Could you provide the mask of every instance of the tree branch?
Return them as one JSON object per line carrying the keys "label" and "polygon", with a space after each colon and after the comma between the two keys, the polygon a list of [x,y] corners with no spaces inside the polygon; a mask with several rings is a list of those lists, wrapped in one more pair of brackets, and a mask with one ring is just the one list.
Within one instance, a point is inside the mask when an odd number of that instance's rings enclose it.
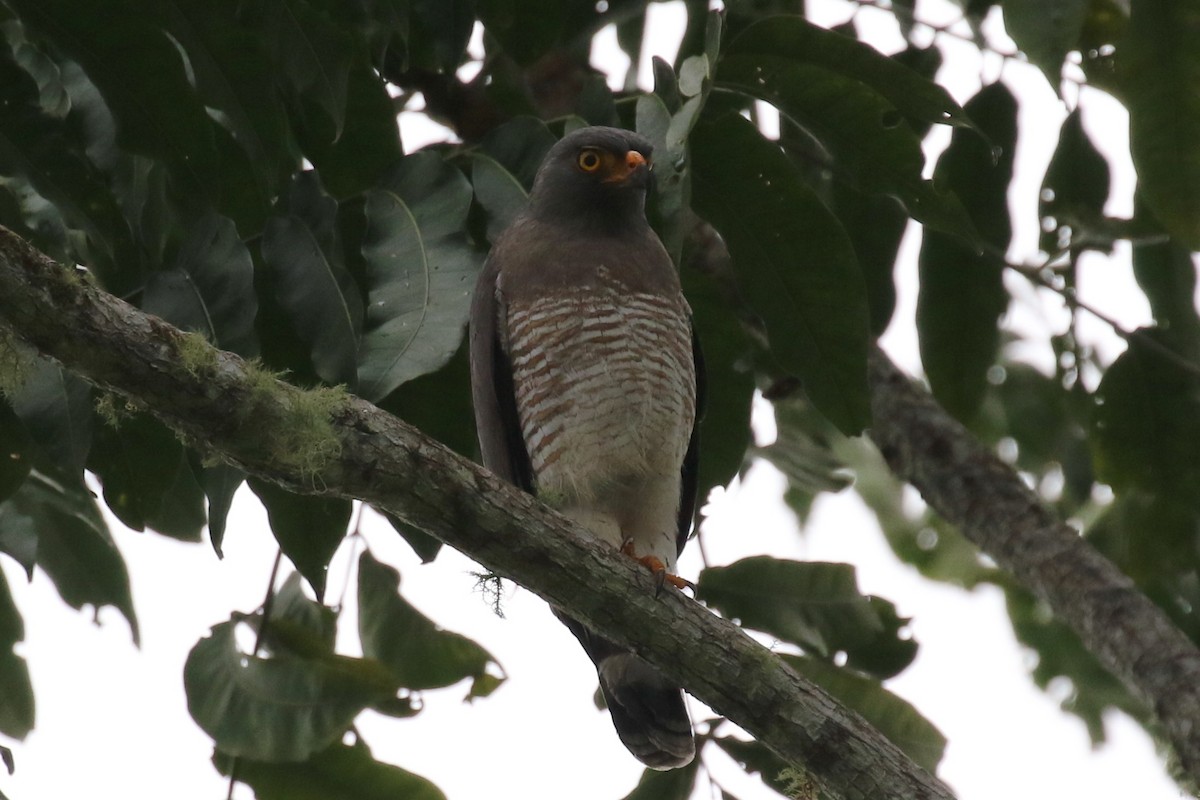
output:
{"label": "tree branch", "polygon": [[877,347],[871,354],[870,375],[874,421],[870,434],[896,475],[916,486],[928,504],[1050,607],[1055,615],[1073,628],[1085,645],[1133,694],[1149,704],[1171,740],[1186,772],[1200,782],[1200,651],[1169,619],[1164,612],[1136,588],[1132,580],[1092,547],[1074,529],[1057,519],[1020,477],[939,406],[927,392],[916,387]]}
{"label": "tree branch", "polygon": [[44,256],[11,232],[0,227],[0,347],[5,330],[90,381],[139,402],[190,441],[247,471],[299,492],[357,498],[388,511],[538,594],[605,636],[636,651],[718,713],[738,723],[832,797],[855,799],[951,800],[950,793],[854,713],[848,711],[735,626],[671,589],[655,598],[653,577],[534,499],[372,405],[353,396],[338,397],[329,416],[330,457],[317,461],[293,458],[278,443],[288,441],[298,415],[311,413],[310,393],[268,378],[233,354],[216,350],[106,293]]}

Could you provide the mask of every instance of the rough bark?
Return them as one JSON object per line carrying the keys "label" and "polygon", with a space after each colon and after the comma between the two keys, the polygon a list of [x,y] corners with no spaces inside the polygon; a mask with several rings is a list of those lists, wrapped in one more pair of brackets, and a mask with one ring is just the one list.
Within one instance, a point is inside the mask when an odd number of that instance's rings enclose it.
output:
{"label": "rough bark", "polygon": [[290,438],[288,427],[306,404],[303,390],[268,379],[233,354],[208,349],[196,339],[106,293],[42,255],[9,231],[0,227],[0,347],[6,330],[83,378],[141,404],[196,445],[247,471],[299,492],[356,498],[392,513],[559,606],[592,629],[638,652],[719,714],[734,720],[830,796],[852,800],[951,800],[950,792],[855,714],[847,710],[737,628],[673,589],[655,597],[653,577],[632,561],[595,542],[561,516],[398,419],[351,395],[337,402],[329,421],[336,454],[320,463],[290,460],[277,444]]}
{"label": "rough bark", "polygon": [[1134,694],[1152,706],[1189,776],[1200,782],[1200,651],[1119,569],[1088,544],[1074,529],[1055,517],[1015,473],[907,377],[877,348],[869,361],[874,423],[869,433],[896,475],[917,487],[928,504],[1044,602],[1079,635],[1086,647]]}

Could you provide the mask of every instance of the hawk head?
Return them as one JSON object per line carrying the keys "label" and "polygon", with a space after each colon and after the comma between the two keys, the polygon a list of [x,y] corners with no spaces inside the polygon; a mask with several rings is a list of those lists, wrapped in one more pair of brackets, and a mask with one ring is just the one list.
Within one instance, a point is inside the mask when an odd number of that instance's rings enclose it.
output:
{"label": "hawk head", "polygon": [[650,181],[652,144],[644,137],[626,130],[597,126],[578,129],[562,138],[548,153],[536,177],[530,197],[530,207],[534,218],[561,223],[619,225],[644,223],[644,203]]}

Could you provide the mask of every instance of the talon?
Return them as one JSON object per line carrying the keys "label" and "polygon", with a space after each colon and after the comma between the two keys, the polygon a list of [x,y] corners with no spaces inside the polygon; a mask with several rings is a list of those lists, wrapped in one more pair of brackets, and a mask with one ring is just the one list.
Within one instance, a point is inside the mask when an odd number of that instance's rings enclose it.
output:
{"label": "talon", "polygon": [[660,593],[664,584],[669,583],[678,590],[690,589],[695,592],[696,588],[695,584],[679,576],[669,573],[660,559],[652,555],[638,556],[631,538],[626,538],[622,543],[620,549],[621,553],[637,561],[652,572],[656,580],[655,596]]}

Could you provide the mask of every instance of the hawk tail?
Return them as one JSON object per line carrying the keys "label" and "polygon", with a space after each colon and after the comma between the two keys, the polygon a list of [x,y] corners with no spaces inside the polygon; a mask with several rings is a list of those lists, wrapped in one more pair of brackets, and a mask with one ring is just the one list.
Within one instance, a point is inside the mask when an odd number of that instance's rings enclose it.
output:
{"label": "hawk tail", "polygon": [[695,754],[695,744],[691,723],[684,701],[682,689],[665,678],[654,666],[590,631],[576,621],[556,611],[557,615],[578,639],[597,668],[601,689],[617,733],[622,742],[637,759],[650,768],[664,770],[681,767],[691,762]]}

